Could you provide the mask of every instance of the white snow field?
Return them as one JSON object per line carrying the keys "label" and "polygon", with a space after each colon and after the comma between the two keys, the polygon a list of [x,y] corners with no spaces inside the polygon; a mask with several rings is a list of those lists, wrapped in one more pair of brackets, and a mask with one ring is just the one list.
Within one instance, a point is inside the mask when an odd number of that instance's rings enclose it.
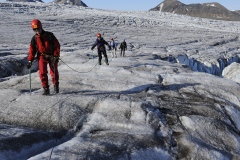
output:
{"label": "white snow field", "polygon": [[[157,160],[197,159],[212,160],[238,160],[240,156],[240,112],[239,57],[240,53],[239,44],[240,22],[222,21],[189,17],[168,13],[144,11],[124,11],[106,10],[48,3],[7,3],[0,3],[0,130],[0,160],[42,160],[46,159],[63,160]],[[60,83],[60,94],[54,94],[52,84],[50,88],[51,95],[47,96],[41,96],[42,90],[36,61],[31,69],[31,75],[26,67],[28,51],[31,39],[34,34],[30,26],[31,20],[36,18],[41,21],[45,30],[53,32],[61,44],[61,53],[59,65]],[[96,38],[98,31],[102,34],[104,39],[108,41],[113,38],[119,43],[125,39],[128,45],[125,57],[121,57],[118,49],[116,58],[111,57],[111,51],[107,51],[110,65],[98,65],[97,51],[90,49]]]}

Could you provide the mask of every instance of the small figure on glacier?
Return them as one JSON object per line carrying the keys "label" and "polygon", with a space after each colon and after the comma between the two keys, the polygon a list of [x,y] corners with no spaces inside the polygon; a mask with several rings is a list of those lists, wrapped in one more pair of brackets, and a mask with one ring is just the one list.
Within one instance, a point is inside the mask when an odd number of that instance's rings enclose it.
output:
{"label": "small figure on glacier", "polygon": [[103,54],[105,58],[105,62],[108,66],[109,65],[108,61],[108,57],[107,57],[105,45],[106,45],[110,48],[108,49],[111,50],[111,46],[107,43],[101,35],[99,32],[97,35],[97,38],[94,44],[92,45],[91,50],[93,50],[97,45],[98,52],[99,62],[98,60],[99,65],[101,65],[102,55]]}
{"label": "small figure on glacier", "polygon": [[111,40],[110,43],[111,46],[113,51],[112,52],[112,59],[113,57],[117,58],[117,53],[116,55],[117,49],[117,45],[114,40],[113,38],[109,39]]}
{"label": "small figure on glacier", "polygon": [[125,55],[125,50],[127,50],[127,44],[125,40],[125,38],[122,43],[120,45],[119,49],[121,49],[120,56],[124,57]]}
{"label": "small figure on glacier", "polygon": [[60,55],[60,45],[58,40],[54,35],[52,32],[50,32],[43,30],[42,25],[42,24],[38,19],[34,19],[31,23],[31,27],[35,33],[31,40],[29,50],[29,52],[27,68],[30,69],[32,65],[33,60],[35,59],[35,54],[38,61],[39,72],[39,76],[44,90],[42,95],[46,95],[50,94],[49,86],[48,81],[48,72],[47,65],[49,64],[50,69],[50,73],[54,87],[54,89],[55,93],[59,93],[59,82],[58,63]]}

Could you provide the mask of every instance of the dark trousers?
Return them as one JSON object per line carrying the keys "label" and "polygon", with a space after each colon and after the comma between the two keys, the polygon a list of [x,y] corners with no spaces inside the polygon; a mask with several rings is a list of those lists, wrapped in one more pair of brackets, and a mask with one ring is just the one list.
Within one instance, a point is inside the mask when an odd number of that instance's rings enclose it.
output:
{"label": "dark trousers", "polygon": [[125,48],[122,49],[121,47],[121,51],[120,56],[124,57],[125,55]]}
{"label": "dark trousers", "polygon": [[106,59],[107,57],[106,50],[98,50],[99,63],[100,61],[101,63],[102,57],[102,53]]}

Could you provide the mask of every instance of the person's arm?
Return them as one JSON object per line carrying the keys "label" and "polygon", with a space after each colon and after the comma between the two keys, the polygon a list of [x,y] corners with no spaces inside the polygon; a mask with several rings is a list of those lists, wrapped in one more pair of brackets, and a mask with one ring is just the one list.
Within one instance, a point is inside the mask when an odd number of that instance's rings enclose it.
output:
{"label": "person's arm", "polygon": [[33,36],[33,38],[31,40],[28,54],[29,54],[27,59],[29,59],[27,60],[32,62],[34,60],[36,52],[36,47],[35,36]]}
{"label": "person's arm", "polygon": [[103,43],[107,45],[109,48],[109,50],[111,50],[111,46],[107,43],[109,42],[107,42],[104,40],[103,39]]}
{"label": "person's arm", "polygon": [[120,50],[122,47],[122,42],[119,47]]}
{"label": "person's arm", "polygon": [[97,43],[97,41],[94,41],[96,42],[92,45],[91,50],[92,50],[96,47]]}

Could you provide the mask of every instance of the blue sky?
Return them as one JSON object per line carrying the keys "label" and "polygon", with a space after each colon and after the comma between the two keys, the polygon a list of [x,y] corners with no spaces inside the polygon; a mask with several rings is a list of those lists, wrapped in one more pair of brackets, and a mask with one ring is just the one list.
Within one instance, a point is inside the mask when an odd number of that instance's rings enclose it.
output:
{"label": "blue sky", "polygon": [[[90,7],[95,8],[107,9],[122,10],[148,10],[156,6],[160,3],[164,1],[162,0],[99,0],[81,0],[85,3]],[[202,3],[217,2],[226,7],[227,9],[232,10],[240,10],[240,0],[178,0],[181,2],[185,4],[198,3]]]}
{"label": "blue sky", "polygon": [[[103,9],[122,10],[148,10],[156,6],[164,0],[81,0],[85,3],[90,7],[95,8]],[[198,3],[202,3],[217,2],[226,7],[227,9],[232,10],[240,10],[240,0],[178,0],[181,2],[185,4]],[[42,0],[45,2],[51,2],[54,0]],[[0,0],[0,2],[6,1],[4,0]]]}

